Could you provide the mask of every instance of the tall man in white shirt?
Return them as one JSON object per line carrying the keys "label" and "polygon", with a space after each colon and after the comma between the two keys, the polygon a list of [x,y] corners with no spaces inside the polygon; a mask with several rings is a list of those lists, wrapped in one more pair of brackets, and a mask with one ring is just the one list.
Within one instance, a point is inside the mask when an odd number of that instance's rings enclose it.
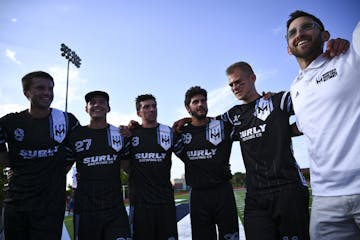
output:
{"label": "tall man in white shirt", "polygon": [[350,48],[346,53],[328,60],[322,56],[324,43],[330,36],[329,32],[325,30],[323,23],[316,17],[303,11],[296,11],[291,13],[287,25],[287,41],[289,54],[294,55],[301,69],[291,87],[291,95],[296,116],[298,129],[307,137],[310,160],[311,182],[313,198],[310,227],[310,233],[311,239],[321,240],[326,239],[360,239],[360,96],[359,92],[360,82],[360,22],[355,28]]}

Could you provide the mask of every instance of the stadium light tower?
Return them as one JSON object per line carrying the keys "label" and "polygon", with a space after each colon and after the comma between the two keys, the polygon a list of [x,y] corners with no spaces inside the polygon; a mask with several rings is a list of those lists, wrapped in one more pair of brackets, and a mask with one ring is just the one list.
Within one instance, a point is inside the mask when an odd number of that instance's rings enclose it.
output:
{"label": "stadium light tower", "polygon": [[69,75],[69,65],[71,61],[78,69],[80,67],[81,63],[81,58],[73,51],[67,46],[63,43],[61,45],[60,51],[61,49],[61,56],[65,57],[66,58],[68,62],[67,67],[67,74],[66,89],[66,93],[65,108],[65,112],[67,112],[68,94]]}

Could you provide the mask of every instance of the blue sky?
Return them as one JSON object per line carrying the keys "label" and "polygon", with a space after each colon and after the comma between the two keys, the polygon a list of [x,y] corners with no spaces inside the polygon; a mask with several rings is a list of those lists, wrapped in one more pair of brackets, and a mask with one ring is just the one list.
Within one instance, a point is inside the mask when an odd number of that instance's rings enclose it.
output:
{"label": "blue sky", "polygon": [[[85,104],[83,97],[90,90],[104,90],[110,94],[110,103],[112,110],[108,116],[108,121],[114,125],[125,124],[131,119],[139,120],[136,115],[134,99],[138,94],[151,93],[158,98],[158,122],[170,125],[178,118],[187,116],[183,103],[185,91],[191,86],[198,85],[208,90],[209,115],[218,115],[238,103],[228,87],[225,72],[227,66],[237,61],[247,61],[252,65],[257,75],[256,85],[259,92],[289,90],[291,82],[298,71],[298,66],[294,58],[288,55],[284,35],[286,30],[285,24],[289,14],[294,10],[301,9],[312,13],[320,18],[333,37],[351,38],[352,30],[360,19],[360,2],[356,0],[281,0],[277,1],[257,0],[246,1],[236,0],[193,0],[105,0],[101,1],[79,0],[55,0],[51,1],[33,0],[0,0],[0,117],[8,112],[19,111],[29,107],[29,103],[22,94],[21,77],[32,70],[45,70],[55,77],[55,98],[52,106],[64,110],[65,106],[66,72],[67,62],[60,54],[60,44],[65,43],[82,58],[81,68],[70,65],[69,97],[68,110],[76,115],[82,124],[87,124],[89,119],[84,110]],[[294,138],[294,150],[300,167],[309,167],[304,137]],[[245,171],[240,152],[238,143],[234,143],[231,159],[232,172]],[[173,158],[172,178],[179,177],[184,173],[184,167],[180,160]]]}

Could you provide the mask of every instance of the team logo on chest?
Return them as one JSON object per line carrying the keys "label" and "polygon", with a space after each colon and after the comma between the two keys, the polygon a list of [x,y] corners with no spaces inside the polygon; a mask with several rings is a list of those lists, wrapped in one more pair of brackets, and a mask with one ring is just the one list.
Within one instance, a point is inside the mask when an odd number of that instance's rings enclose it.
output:
{"label": "team logo on chest", "polygon": [[262,99],[257,100],[255,107],[255,109],[254,116],[255,116],[263,121],[265,121],[269,115],[270,115],[274,108],[273,109],[273,104],[271,99],[267,100],[263,99],[265,98],[260,98]]}
{"label": "team logo on chest", "polygon": [[212,144],[216,146],[217,145],[223,140],[224,136],[223,131],[222,122],[218,120],[211,120],[208,125],[207,127],[206,136],[207,141],[211,142]]}
{"label": "team logo on chest", "polygon": [[109,140],[109,145],[116,151],[120,151],[122,149],[123,145],[123,139],[119,131],[119,129],[111,125],[109,128],[108,132]]}
{"label": "team logo on chest", "polygon": [[172,141],[171,138],[171,129],[167,126],[160,124],[158,128],[158,144],[162,146],[162,147],[166,152],[171,146]]}
{"label": "team logo on chest", "polygon": [[18,128],[14,130],[14,136],[15,140],[19,141],[20,142],[24,140],[24,130],[20,128]]}
{"label": "team logo on chest", "polygon": [[56,109],[52,109],[50,120],[50,134],[51,136],[55,141],[60,143],[65,139],[67,130],[66,118],[64,114],[65,113],[61,111]]}

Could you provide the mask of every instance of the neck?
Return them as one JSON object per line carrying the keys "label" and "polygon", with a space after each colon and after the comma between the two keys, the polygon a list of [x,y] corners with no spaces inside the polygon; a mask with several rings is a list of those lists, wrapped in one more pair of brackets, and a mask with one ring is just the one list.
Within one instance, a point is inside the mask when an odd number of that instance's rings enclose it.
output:
{"label": "neck", "polygon": [[245,99],[243,99],[243,101],[246,105],[247,104],[252,102],[261,96],[257,91],[254,91],[250,96]]}
{"label": "neck", "polygon": [[202,126],[206,125],[209,121],[209,118],[205,117],[207,118],[202,119],[198,119],[194,117],[192,117],[191,125],[192,124],[194,126]]}
{"label": "neck", "polygon": [[142,127],[145,128],[153,128],[158,126],[158,122],[156,121],[152,122],[148,122],[144,121],[142,123]]}
{"label": "neck", "polygon": [[31,116],[35,118],[41,118],[46,117],[50,114],[51,110],[50,108],[44,109],[38,108],[32,107],[34,106],[30,106],[29,111],[28,111]]}
{"label": "neck", "polygon": [[105,120],[107,119],[100,119],[102,120],[95,119],[91,119],[89,124],[88,127],[92,129],[102,129],[107,127],[108,125],[107,121]]}

